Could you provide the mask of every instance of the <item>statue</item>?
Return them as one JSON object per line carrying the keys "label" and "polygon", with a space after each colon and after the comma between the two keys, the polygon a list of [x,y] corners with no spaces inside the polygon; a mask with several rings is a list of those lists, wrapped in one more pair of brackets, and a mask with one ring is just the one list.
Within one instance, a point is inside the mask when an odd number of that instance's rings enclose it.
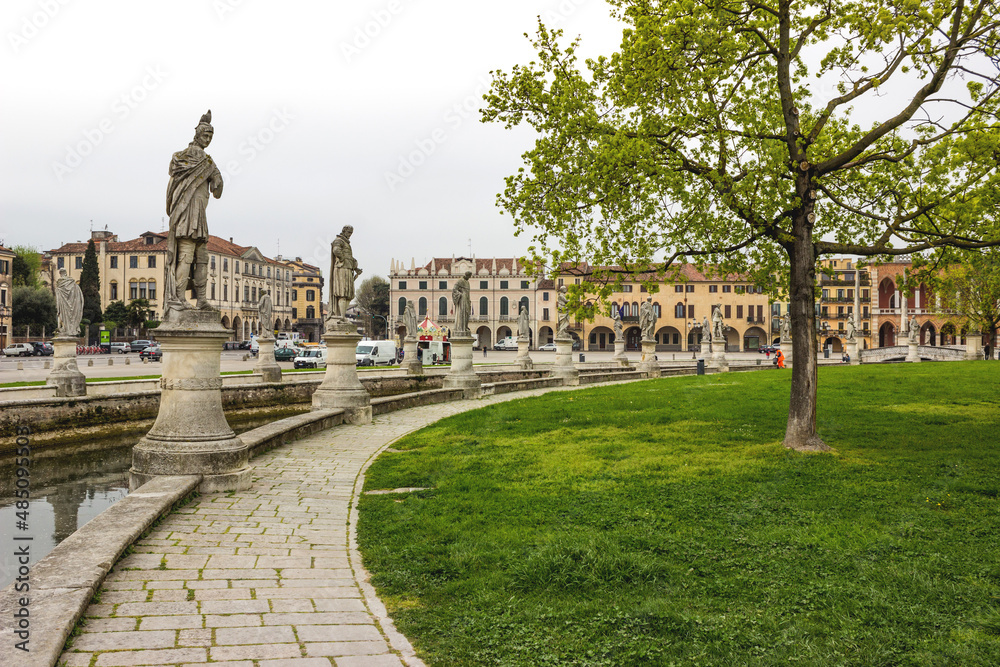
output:
{"label": "statue", "polygon": [[567,292],[567,287],[564,285],[559,287],[557,299],[557,309],[558,317],[556,339],[569,338],[569,324],[570,316],[567,310],[568,301]]}
{"label": "statue", "polygon": [[790,325],[790,314],[786,313],[785,315],[779,318],[780,324],[780,337],[782,341],[787,341],[791,340]]}
{"label": "statue", "polygon": [[613,321],[614,335],[616,341],[621,340],[622,336],[622,332],[623,326],[620,313],[620,310],[617,306],[613,308]]}
{"label": "statue", "polygon": [[417,337],[417,319],[412,299],[407,299],[403,315],[403,322],[406,329],[406,337]]}
{"label": "statue", "polygon": [[854,321],[853,315],[848,318],[846,328],[847,326],[847,334],[846,336],[847,340],[852,341],[855,339],[856,331],[856,325]]}
{"label": "statue", "polygon": [[652,297],[647,297],[646,301],[641,304],[639,313],[640,327],[642,334],[642,340],[652,341],[655,331],[656,318],[654,308],[652,302]]}
{"label": "statue", "polygon": [[467,271],[462,278],[456,281],[452,294],[455,314],[455,335],[461,337],[470,337],[469,324],[468,324],[471,311],[471,290],[469,279],[472,275],[472,271]]}
{"label": "statue", "polygon": [[520,339],[529,340],[530,334],[528,308],[523,304],[521,304],[518,319],[518,338]]}
{"label": "statue", "polygon": [[273,325],[273,319],[272,300],[268,290],[261,290],[258,305],[258,310],[261,326],[261,330],[266,333],[263,335],[270,339],[273,335],[271,330]]}
{"label": "statue", "polygon": [[331,245],[331,261],[329,306],[330,310],[328,320],[344,320],[350,303],[355,295],[354,281],[362,272],[353,256],[350,240],[354,227],[346,224]]}
{"label": "statue", "polygon": [[174,321],[181,311],[189,309],[186,296],[189,285],[193,283],[197,309],[212,309],[207,299],[208,259],[207,245],[208,235],[206,212],[210,194],[220,199],[223,188],[221,173],[210,156],[204,152],[214,136],[210,110],[199,120],[193,140],[186,149],[173,154],[169,168],[169,180],[166,201],[166,211],[170,219],[167,243],[164,282],[164,321]]}
{"label": "statue", "polygon": [[68,276],[65,268],[59,269],[60,276],[56,282],[57,318],[57,335],[76,338],[80,336],[80,324],[82,319],[84,300],[81,289],[74,279]]}
{"label": "statue", "polygon": [[912,315],[908,327],[909,331],[908,332],[909,341],[912,343],[919,343],[919,334],[920,326],[915,315]]}
{"label": "statue", "polygon": [[724,324],[720,306],[716,305],[713,309],[712,318],[712,337],[715,339],[723,339],[725,326]]}

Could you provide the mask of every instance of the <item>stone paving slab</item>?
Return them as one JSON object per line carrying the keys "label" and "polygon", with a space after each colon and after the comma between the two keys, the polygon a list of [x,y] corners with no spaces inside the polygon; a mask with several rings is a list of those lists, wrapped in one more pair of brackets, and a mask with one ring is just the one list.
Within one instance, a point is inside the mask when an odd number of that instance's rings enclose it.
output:
{"label": "stone paving slab", "polygon": [[377,454],[403,436],[449,415],[513,399],[576,388],[546,388],[537,390],[425,406],[379,415],[368,425],[341,425],[267,452],[253,460],[253,483],[248,491],[204,495],[166,517],[157,528],[134,545],[134,552],[119,561],[105,580],[98,595],[87,608],[70,647],[62,655],[58,664],[102,667],[207,665],[218,667],[422,667],[409,642],[396,629],[369,581],[356,546],[356,508],[365,470]]}

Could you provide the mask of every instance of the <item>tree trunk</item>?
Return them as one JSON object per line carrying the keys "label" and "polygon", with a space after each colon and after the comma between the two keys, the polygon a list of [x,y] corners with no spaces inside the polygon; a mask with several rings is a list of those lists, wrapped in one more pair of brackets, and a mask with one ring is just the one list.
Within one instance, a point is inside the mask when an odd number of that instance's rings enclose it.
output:
{"label": "tree trunk", "polygon": [[811,206],[796,213],[794,224],[794,241],[789,249],[790,261],[790,281],[789,290],[791,321],[791,332],[793,345],[791,395],[784,447],[800,451],[829,451],[830,447],[824,443],[816,433],[817,379],[817,349],[815,321],[815,258],[812,237],[812,224],[807,217],[811,212]]}

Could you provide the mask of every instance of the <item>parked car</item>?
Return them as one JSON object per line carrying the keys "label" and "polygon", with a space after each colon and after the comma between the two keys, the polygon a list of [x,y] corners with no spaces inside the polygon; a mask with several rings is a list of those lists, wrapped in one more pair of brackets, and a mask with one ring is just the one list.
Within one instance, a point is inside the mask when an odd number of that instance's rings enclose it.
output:
{"label": "parked car", "polygon": [[294,368],[315,368],[326,367],[327,361],[326,348],[320,347],[315,347],[299,351],[299,355],[295,357],[293,362]]}
{"label": "parked car", "polygon": [[107,354],[114,353],[124,354],[130,352],[130,344],[126,342],[112,342],[108,343],[100,344],[101,352]]}
{"label": "parked car", "polygon": [[297,348],[289,346],[284,346],[282,347],[275,347],[274,352],[275,361],[293,361],[301,353]]}
{"label": "parked car", "polygon": [[579,339],[574,339],[572,346],[572,351],[577,351],[582,349],[582,341]]}
{"label": "parked car", "polygon": [[15,343],[3,349],[4,356],[34,356],[34,346],[29,343]]}
{"label": "parked car", "polygon": [[30,343],[34,347],[33,356],[52,356],[54,353],[54,349],[51,344],[52,343],[38,341],[34,341]]}
{"label": "parked car", "polygon": [[764,345],[759,348],[759,353],[768,353],[773,354],[780,349],[780,345]]}
{"label": "parked car", "polygon": [[130,344],[130,351],[135,352],[140,352],[153,343],[149,340],[137,339],[139,340],[133,340]]}
{"label": "parked car", "polygon": [[542,345],[538,347],[538,351],[556,351],[556,345],[553,341]]}
{"label": "parked car", "polygon": [[259,353],[259,344],[257,338],[251,340],[251,344],[249,348],[252,357],[257,357]]}
{"label": "parked car", "polygon": [[239,345],[239,349],[248,350],[252,349],[251,348],[252,342],[251,340],[242,340]]}
{"label": "parked car", "polygon": [[159,343],[152,343],[143,349],[139,354],[140,358],[148,359],[151,361],[160,361],[162,358],[162,351]]}
{"label": "parked car", "polygon": [[223,350],[236,350],[241,349],[241,345],[242,345],[240,341],[226,341],[223,345]]}

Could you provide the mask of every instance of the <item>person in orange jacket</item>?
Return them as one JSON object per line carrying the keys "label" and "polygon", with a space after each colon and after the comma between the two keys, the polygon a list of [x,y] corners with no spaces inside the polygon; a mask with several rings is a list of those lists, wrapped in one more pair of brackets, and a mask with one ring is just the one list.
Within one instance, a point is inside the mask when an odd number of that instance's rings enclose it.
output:
{"label": "person in orange jacket", "polygon": [[779,349],[776,353],[777,368],[781,369],[785,368],[784,360],[785,358],[783,352]]}

